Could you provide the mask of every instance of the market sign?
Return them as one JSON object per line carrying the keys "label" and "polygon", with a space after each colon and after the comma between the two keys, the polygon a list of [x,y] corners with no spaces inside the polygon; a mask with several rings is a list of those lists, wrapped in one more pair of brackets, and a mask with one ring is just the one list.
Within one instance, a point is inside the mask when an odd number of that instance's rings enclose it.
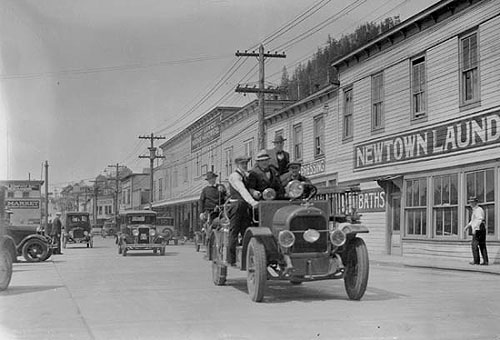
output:
{"label": "market sign", "polygon": [[323,158],[309,163],[302,164],[301,169],[301,173],[302,175],[307,177],[313,175],[314,175],[325,172],[325,159]]}
{"label": "market sign", "polygon": [[202,127],[195,131],[191,135],[191,150],[192,152],[202,147],[202,146],[206,145],[220,137],[220,116],[218,115],[206,123],[204,123]]}
{"label": "market sign", "polygon": [[442,124],[430,128],[414,131],[360,144],[354,146],[354,170],[361,170],[388,164],[443,155],[463,151],[471,151],[499,143],[500,139],[500,115],[497,111]]}
{"label": "market sign", "polygon": [[368,190],[363,190],[359,193],[358,198],[358,213],[375,212],[384,212],[386,208],[386,204],[385,193],[383,189],[372,189]]}
{"label": "market sign", "polygon": [[30,199],[18,199],[14,200],[10,199],[6,199],[6,208],[9,209],[40,209],[40,200]]}

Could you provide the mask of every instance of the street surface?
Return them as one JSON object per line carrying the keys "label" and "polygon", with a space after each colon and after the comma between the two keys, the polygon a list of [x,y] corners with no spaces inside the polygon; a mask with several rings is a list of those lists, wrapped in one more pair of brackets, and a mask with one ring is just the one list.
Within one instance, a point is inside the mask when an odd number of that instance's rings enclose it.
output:
{"label": "street surface", "polygon": [[83,245],[70,245],[63,255],[55,256],[43,263],[16,263],[10,288],[0,294],[0,339],[221,339],[225,340],[284,339],[310,340],[323,339],[500,339],[500,311],[499,276],[491,274],[403,267],[372,262],[367,292],[361,301],[349,301],[346,295],[342,280],[310,283],[294,286],[287,282],[270,282],[263,303],[253,303],[247,295],[245,273],[230,268],[226,286],[217,287],[211,282],[210,263],[203,259],[204,252],[196,253],[192,244],[167,246],[166,256],[153,255],[151,250],[147,252],[131,251],[126,258],[118,254],[113,238],[103,239],[99,236],[94,238],[94,249],[88,249]]}

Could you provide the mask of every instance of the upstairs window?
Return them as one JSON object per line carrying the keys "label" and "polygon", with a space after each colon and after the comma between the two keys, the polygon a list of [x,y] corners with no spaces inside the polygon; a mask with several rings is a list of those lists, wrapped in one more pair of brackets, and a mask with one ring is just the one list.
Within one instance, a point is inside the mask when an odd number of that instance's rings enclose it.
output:
{"label": "upstairs window", "polygon": [[302,124],[298,124],[293,127],[293,152],[294,160],[302,160],[302,142],[303,138],[302,133]]}
{"label": "upstairs window", "polygon": [[476,31],[460,37],[460,71],[461,75],[460,80],[460,96],[461,104],[464,105],[479,101],[479,76],[478,72],[479,66],[478,43],[478,35]]}
{"label": "upstairs window", "polygon": [[383,77],[383,73],[379,73],[372,76],[372,131],[380,130],[384,128],[384,117],[383,106],[384,96]]}
{"label": "upstairs window", "polygon": [[245,156],[249,157],[250,159],[249,164],[248,162],[248,167],[250,170],[253,166],[254,148],[254,142],[253,138],[244,142]]}
{"label": "upstairs window", "polygon": [[412,118],[415,119],[420,118],[426,115],[426,76],[425,67],[426,69],[425,57],[422,56],[412,60],[411,82],[412,100]]}
{"label": "upstairs window", "polygon": [[344,90],[344,95],[343,118],[343,139],[347,139],[353,137],[353,92],[352,88]]}
{"label": "upstairs window", "polygon": [[324,154],[324,145],[325,141],[324,136],[325,122],[324,117],[325,116],[321,115],[314,118],[314,156],[316,157],[323,156]]}
{"label": "upstairs window", "polygon": [[227,178],[232,172],[233,156],[233,148],[231,147],[232,148],[225,149],[225,174]]}

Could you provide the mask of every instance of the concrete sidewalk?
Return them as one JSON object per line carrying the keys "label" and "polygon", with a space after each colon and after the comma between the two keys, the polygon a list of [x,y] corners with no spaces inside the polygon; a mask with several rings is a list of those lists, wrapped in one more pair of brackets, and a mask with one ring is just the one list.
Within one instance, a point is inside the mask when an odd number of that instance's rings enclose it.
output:
{"label": "concrete sidewalk", "polygon": [[496,263],[491,263],[487,266],[479,265],[473,265],[469,264],[470,260],[456,259],[458,260],[450,259],[442,259],[437,257],[417,256],[400,256],[376,254],[369,254],[370,262],[371,265],[382,265],[401,266],[423,268],[430,268],[446,270],[452,270],[487,273],[490,274],[500,275],[500,264]]}

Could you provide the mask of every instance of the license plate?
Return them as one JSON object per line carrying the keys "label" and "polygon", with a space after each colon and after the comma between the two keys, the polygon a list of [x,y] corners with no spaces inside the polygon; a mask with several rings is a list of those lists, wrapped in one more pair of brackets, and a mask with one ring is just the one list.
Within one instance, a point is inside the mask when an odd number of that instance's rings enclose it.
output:
{"label": "license plate", "polygon": [[140,236],[140,240],[147,240],[147,234],[141,234]]}

